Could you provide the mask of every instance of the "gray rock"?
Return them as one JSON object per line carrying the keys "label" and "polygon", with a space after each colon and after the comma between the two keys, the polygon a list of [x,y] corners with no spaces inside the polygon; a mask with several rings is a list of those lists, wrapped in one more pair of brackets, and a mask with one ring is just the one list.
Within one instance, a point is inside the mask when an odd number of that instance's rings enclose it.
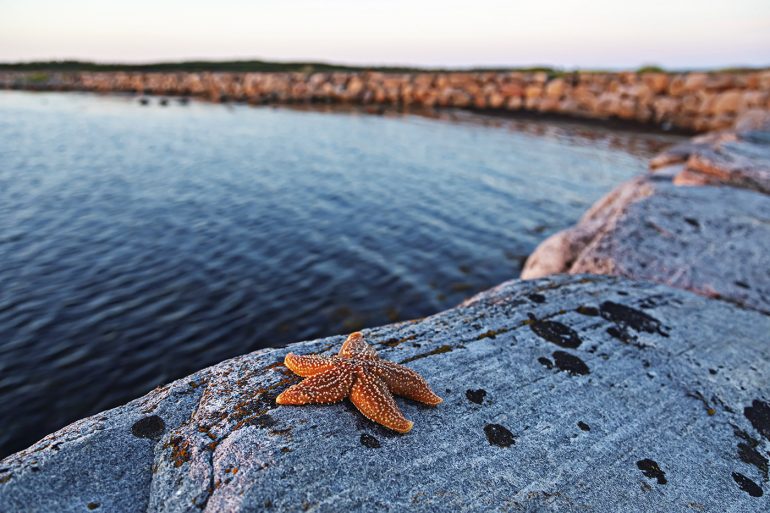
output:
{"label": "gray rock", "polygon": [[669,148],[651,160],[650,166],[653,170],[676,163],[683,163],[680,176],[674,179],[675,183],[688,184],[722,184],[770,193],[770,111],[749,111],[737,120],[735,130],[705,134]]}
{"label": "gray rock", "polygon": [[770,509],[767,456],[770,445],[770,316],[668,287],[605,276],[563,276],[534,281],[505,283],[453,309],[425,319],[367,330],[365,334],[386,359],[406,363],[424,376],[446,401],[434,409],[398,400],[416,427],[403,437],[372,424],[347,403],[328,406],[276,407],[273,397],[298,379],[280,364],[285,353],[334,353],[345,338],[341,336],[258,352],[232,359],[160,388],[128,404],[68,426],[0,463],[0,512],[137,511],[329,511],[762,511]]}
{"label": "gray rock", "polygon": [[546,240],[528,259],[521,278],[530,279],[561,272],[609,274],[657,282],[734,302],[770,314],[770,274],[768,264],[770,252],[770,197],[761,193],[729,187],[679,187],[660,177],[642,177],[626,182],[593,207],[575,227],[559,233]]}
{"label": "gray rock", "polygon": [[560,273],[568,272],[578,257],[596,236],[621,215],[626,206],[641,198],[648,197],[652,190],[647,186],[648,180],[640,176],[619,186],[602,198],[589,209],[575,226],[558,232],[539,244],[535,251],[529,256],[521,272],[521,279],[533,279]]}
{"label": "gray rock", "polygon": [[754,141],[743,139],[732,142],[729,142],[693,153],[689,158],[686,165],[688,171],[700,173],[712,179],[718,180],[722,183],[754,190],[769,194],[770,190],[770,146],[764,144],[758,144]]}

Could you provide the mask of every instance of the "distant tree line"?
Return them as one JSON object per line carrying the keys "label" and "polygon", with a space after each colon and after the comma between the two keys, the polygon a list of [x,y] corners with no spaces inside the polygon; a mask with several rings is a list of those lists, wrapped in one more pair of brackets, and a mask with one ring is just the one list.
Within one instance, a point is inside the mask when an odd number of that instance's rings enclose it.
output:
{"label": "distant tree line", "polygon": [[[132,64],[124,63],[101,63],[73,60],[61,60],[57,61],[43,61],[0,63],[0,71],[61,72],[96,71],[109,72],[124,71],[147,72],[302,72],[306,73],[321,72],[355,72],[372,71],[396,73],[435,72],[449,72],[454,71],[463,72],[506,72],[510,71],[529,72],[546,72],[551,78],[576,72],[587,73],[604,73],[612,70],[597,70],[582,69],[568,70],[546,66],[516,67],[431,68],[425,67],[393,66],[357,66],[315,62],[280,62],[256,60],[212,61],[197,60],[189,61]],[[647,64],[633,71],[637,73],[691,71],[696,70],[667,70],[657,65]],[[718,72],[744,72],[766,68],[735,67],[722,69],[704,70]]]}
{"label": "distant tree line", "polygon": [[401,66],[358,66],[313,62],[278,62],[255,60],[221,61],[189,61],[134,64],[120,63],[101,63],[73,60],[64,60],[60,61],[45,61],[0,63],[0,70],[11,71],[44,71],[48,72],[99,71],[109,72],[118,71],[159,72],[299,72],[338,72],[375,71],[397,73],[463,71],[526,71],[531,72],[542,71],[552,74],[560,74],[559,70],[544,66],[520,68],[493,67],[452,69],[444,68],[428,68]]}

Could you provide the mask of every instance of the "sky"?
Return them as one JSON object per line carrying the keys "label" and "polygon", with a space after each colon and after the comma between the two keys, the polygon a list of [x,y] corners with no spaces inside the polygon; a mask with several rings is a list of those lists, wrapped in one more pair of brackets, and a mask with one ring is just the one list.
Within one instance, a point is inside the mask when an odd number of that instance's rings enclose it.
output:
{"label": "sky", "polygon": [[321,61],[346,64],[442,66],[454,67],[550,65],[565,68],[633,68],[654,63],[672,69],[770,65],[770,0],[654,0],[625,2],[621,0],[442,0],[277,0],[204,0],[0,0],[0,62],[75,59],[105,62],[151,62],[190,59],[247,59]]}

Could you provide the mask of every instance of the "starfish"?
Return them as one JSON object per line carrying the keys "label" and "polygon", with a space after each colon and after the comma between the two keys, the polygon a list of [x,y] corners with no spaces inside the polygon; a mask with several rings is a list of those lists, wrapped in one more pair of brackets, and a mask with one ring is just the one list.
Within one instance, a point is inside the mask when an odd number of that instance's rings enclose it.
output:
{"label": "starfish", "polygon": [[434,406],[442,402],[442,398],[433,393],[425,379],[416,372],[402,365],[380,359],[375,349],[366,343],[361,332],[355,332],[348,337],[337,355],[333,356],[287,354],[283,363],[293,372],[305,378],[301,383],[291,386],[276,398],[276,403],[284,405],[325,404],[337,403],[348,397],[360,412],[369,419],[399,433],[408,433],[414,424],[404,417],[393,398],[393,394]]}

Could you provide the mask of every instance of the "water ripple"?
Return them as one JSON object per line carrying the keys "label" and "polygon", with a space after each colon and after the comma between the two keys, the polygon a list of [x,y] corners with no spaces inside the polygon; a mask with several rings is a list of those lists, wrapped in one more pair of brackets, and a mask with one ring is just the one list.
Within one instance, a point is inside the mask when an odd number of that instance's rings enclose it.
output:
{"label": "water ripple", "polygon": [[638,133],[616,133],[568,124],[501,123],[489,128],[465,115],[459,123],[408,116],[384,117],[200,104],[151,108],[139,107],[132,98],[0,92],[0,419],[0,456],[19,449],[69,422],[136,397],[158,385],[224,359],[253,350],[424,315],[452,306],[471,294],[518,275],[520,260],[546,235],[575,221],[586,207],[618,182],[645,169],[647,157],[672,138]]}

